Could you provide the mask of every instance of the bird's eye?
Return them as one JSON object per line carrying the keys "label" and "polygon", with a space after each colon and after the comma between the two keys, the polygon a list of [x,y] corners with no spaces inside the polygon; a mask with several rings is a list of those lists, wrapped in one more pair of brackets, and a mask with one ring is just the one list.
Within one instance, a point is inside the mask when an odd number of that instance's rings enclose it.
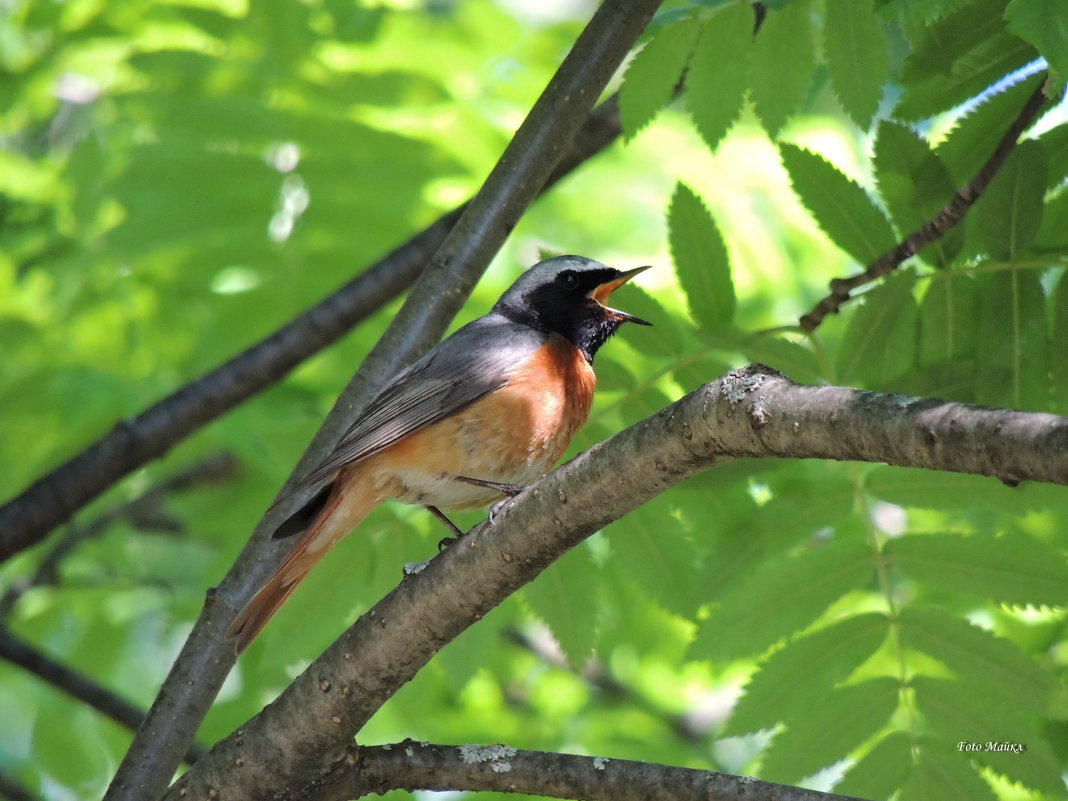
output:
{"label": "bird's eye", "polygon": [[577,274],[573,271],[569,270],[565,270],[557,276],[557,282],[567,289],[572,290],[577,288],[579,284],[579,279]]}

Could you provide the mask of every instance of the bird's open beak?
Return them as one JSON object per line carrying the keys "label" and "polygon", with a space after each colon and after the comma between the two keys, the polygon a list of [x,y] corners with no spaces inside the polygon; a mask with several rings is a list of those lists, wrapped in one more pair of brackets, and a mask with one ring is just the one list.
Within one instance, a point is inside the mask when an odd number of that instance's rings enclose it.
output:
{"label": "bird's open beak", "polygon": [[643,271],[650,269],[651,265],[647,265],[624,271],[616,278],[598,286],[589,293],[590,297],[605,308],[608,313],[613,316],[620,322],[628,321],[642,325],[651,326],[652,324],[643,319],[625,312],[610,308],[606,304],[613,291]]}

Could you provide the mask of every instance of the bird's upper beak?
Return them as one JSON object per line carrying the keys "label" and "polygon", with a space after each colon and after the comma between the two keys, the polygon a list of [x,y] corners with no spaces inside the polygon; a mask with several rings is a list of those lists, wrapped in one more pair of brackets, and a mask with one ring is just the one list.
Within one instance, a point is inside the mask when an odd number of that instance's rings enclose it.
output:
{"label": "bird's upper beak", "polygon": [[646,265],[622,272],[615,278],[596,287],[588,294],[591,298],[604,307],[608,313],[620,322],[628,321],[642,325],[651,326],[652,324],[643,319],[625,312],[607,307],[606,302],[613,291],[643,271],[650,269],[651,265]]}

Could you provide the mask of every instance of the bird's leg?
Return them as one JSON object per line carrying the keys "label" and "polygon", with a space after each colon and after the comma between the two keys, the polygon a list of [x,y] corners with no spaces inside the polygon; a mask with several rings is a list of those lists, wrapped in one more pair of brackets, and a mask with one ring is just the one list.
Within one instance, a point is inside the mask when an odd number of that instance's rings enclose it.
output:
{"label": "bird's leg", "polygon": [[458,527],[443,513],[436,507],[428,504],[425,508],[434,516],[451,530],[455,535],[455,537],[447,537],[438,542],[438,547],[439,551],[451,544],[464,535],[464,532]]}
{"label": "bird's leg", "polygon": [[525,486],[509,483],[498,482],[459,475],[455,476],[456,480],[497,491],[509,497],[513,497],[519,494],[527,488]]}

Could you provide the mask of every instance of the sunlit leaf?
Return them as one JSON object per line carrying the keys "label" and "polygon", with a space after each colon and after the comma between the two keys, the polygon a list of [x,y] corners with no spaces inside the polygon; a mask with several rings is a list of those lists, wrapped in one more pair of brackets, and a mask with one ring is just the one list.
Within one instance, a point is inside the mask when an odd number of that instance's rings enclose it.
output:
{"label": "sunlit leaf", "polygon": [[736,2],[720,10],[704,23],[690,61],[686,82],[686,104],[699,132],[709,146],[715,148],[725,135],[741,111],[748,79],[754,16],[748,3]]}
{"label": "sunlit leaf", "polygon": [[593,651],[596,637],[596,623],[598,610],[597,589],[597,569],[588,548],[580,545],[563,556],[541,574],[537,579],[522,590],[522,596],[538,616],[547,623],[554,637],[573,666],[581,668]]}
{"label": "sunlit leaf", "polygon": [[944,738],[922,739],[910,774],[901,791],[902,801],[996,801],[996,796],[965,758],[957,751],[949,752]]}
{"label": "sunlit leaf", "polygon": [[904,782],[910,773],[912,762],[912,738],[906,732],[894,732],[881,739],[875,747],[847,769],[841,780],[833,787],[836,793],[865,798],[889,798]]}
{"label": "sunlit leaf", "polygon": [[1061,82],[1068,78],[1068,21],[1063,4],[1057,0],[1011,0],[1005,10],[1004,16],[1010,31],[1035,46],[1039,53],[1059,76]]}
{"label": "sunlit leaf", "polygon": [[735,299],[727,250],[715,222],[699,197],[684,184],[678,183],[672,198],[668,218],[670,244],[678,278],[687,296],[692,318],[703,329],[711,331],[730,325],[734,314]]}
{"label": "sunlit leaf", "polygon": [[823,35],[824,49],[830,74],[831,84],[837,97],[856,124],[864,130],[870,125],[879,103],[888,66],[887,43],[869,0],[826,0]]}
{"label": "sunlit leaf", "polygon": [[654,118],[658,111],[671,100],[680,81],[696,40],[700,25],[696,17],[688,17],[678,22],[662,27],[634,58],[628,66],[620,92],[619,111],[624,130],[628,137],[632,137]]}
{"label": "sunlit leaf", "polygon": [[799,110],[814,81],[816,60],[811,0],[795,0],[779,8],[769,8],[753,45],[750,81],[750,92],[757,114],[773,138],[790,117]]}

